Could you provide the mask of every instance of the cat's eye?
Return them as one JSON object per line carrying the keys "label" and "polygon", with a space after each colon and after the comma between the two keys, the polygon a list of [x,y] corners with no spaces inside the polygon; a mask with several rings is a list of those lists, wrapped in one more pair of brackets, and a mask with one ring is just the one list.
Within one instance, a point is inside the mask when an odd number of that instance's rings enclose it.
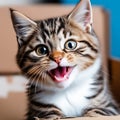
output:
{"label": "cat's eye", "polygon": [[69,50],[74,50],[77,46],[77,42],[74,40],[68,40],[65,44],[65,48]]}
{"label": "cat's eye", "polygon": [[36,51],[35,49],[37,55],[39,56],[44,55],[48,55],[49,53],[48,47],[44,45],[40,45],[36,47]]}

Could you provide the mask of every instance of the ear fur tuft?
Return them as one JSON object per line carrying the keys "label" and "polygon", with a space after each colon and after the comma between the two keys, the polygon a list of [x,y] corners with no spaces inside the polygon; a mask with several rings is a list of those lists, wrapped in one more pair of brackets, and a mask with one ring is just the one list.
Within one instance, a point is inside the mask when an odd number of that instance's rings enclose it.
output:
{"label": "ear fur tuft", "polygon": [[18,39],[18,43],[20,46],[22,42],[27,40],[28,37],[33,34],[33,33],[36,29],[37,25],[37,23],[36,23],[32,20],[26,16],[19,12],[15,10],[10,8],[11,19],[13,24],[14,29],[16,33],[16,35]]}
{"label": "ear fur tuft", "polygon": [[90,32],[91,30],[92,25],[93,21],[92,7],[90,1],[91,0],[81,0],[72,11],[68,16],[68,19],[73,20],[81,26],[86,32]]}

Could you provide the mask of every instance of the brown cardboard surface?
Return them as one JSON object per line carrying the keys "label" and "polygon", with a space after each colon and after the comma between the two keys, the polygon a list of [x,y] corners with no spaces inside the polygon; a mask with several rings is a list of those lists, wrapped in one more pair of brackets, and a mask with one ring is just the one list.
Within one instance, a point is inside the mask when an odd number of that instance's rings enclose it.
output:
{"label": "brown cardboard surface", "polygon": [[[16,63],[15,58],[17,50],[17,43],[14,30],[13,29],[9,11],[8,7],[4,7],[0,8],[0,46],[0,74],[11,73],[19,73],[20,71],[17,66]],[[71,11],[73,7],[71,6],[53,5],[37,5],[33,6],[22,6],[10,7],[17,10],[25,14],[31,18],[35,20],[38,20],[55,16],[59,16],[62,15],[67,14]],[[106,56],[105,58],[107,52],[105,48],[106,48],[106,42],[108,45],[108,16],[107,14],[102,8],[98,7],[93,7],[94,25],[95,30],[101,42],[103,57],[103,58],[106,64]]]}
{"label": "brown cardboard surface", "polygon": [[0,99],[0,120],[24,120],[24,114],[25,116],[27,106],[26,101],[26,97],[25,93],[17,93],[13,92],[15,93],[10,93],[8,97],[6,98]]}
{"label": "brown cardboard surface", "polygon": [[110,83],[111,86],[111,89],[115,97],[119,104],[120,102],[120,91],[119,93],[120,89],[120,60],[111,59],[109,62],[110,69],[109,67],[111,82],[110,80],[111,85]]}

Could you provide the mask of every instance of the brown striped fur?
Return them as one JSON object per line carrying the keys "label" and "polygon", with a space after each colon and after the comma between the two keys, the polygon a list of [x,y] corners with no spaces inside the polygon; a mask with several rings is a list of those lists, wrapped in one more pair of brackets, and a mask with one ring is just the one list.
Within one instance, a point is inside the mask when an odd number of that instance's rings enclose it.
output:
{"label": "brown striped fur", "polygon": [[116,115],[120,113],[120,111],[109,90],[107,81],[103,71],[99,40],[98,39],[92,27],[92,10],[91,5],[89,0],[81,0],[71,13],[65,16],[57,17],[39,21],[34,21],[19,12],[15,10],[11,10],[11,16],[14,28],[17,36],[18,44],[17,63],[21,70],[24,75],[28,78],[29,82],[27,90],[28,98],[28,111],[26,116],[26,120],[56,120],[62,118],[84,116],[89,116],[112,115]]}

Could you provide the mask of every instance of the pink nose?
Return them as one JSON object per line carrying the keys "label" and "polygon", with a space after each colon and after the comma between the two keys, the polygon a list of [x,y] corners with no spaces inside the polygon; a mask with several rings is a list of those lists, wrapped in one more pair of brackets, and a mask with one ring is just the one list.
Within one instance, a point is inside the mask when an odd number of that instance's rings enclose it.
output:
{"label": "pink nose", "polygon": [[53,54],[51,56],[51,57],[55,62],[59,64],[61,61],[64,55],[64,53],[62,52],[57,51],[53,52]]}
{"label": "pink nose", "polygon": [[56,63],[60,63],[62,58],[63,57],[59,56],[55,58],[54,59]]}

